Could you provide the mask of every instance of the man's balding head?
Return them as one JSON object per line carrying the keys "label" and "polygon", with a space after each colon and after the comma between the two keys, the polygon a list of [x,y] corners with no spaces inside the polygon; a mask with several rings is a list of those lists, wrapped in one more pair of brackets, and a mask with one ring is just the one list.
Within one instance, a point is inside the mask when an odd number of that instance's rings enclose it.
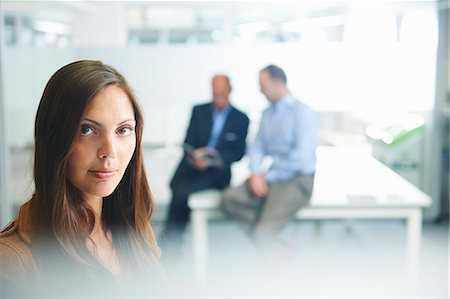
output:
{"label": "man's balding head", "polygon": [[229,96],[232,90],[230,81],[228,77],[229,76],[227,76],[223,74],[218,74],[213,77],[212,82],[212,86],[213,102],[217,110],[221,111],[222,110],[229,104]]}

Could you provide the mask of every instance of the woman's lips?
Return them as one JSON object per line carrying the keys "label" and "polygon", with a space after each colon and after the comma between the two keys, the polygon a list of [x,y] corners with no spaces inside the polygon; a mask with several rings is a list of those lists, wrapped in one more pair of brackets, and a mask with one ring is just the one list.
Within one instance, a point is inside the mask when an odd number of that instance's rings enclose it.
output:
{"label": "woman's lips", "polygon": [[97,178],[100,179],[106,179],[110,178],[114,176],[116,171],[112,170],[107,170],[99,169],[97,170],[89,170],[89,172]]}

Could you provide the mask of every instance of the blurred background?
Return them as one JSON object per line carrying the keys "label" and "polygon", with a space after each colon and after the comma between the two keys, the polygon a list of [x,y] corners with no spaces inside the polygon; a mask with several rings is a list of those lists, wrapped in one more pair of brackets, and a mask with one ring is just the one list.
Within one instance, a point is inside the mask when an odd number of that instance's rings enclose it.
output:
{"label": "blurred background", "polygon": [[[216,73],[227,73],[233,84],[232,103],[249,115],[251,122],[248,142],[253,141],[261,112],[268,104],[258,87],[258,71],[271,62],[285,69],[291,92],[318,112],[320,119],[320,141],[322,145],[365,147],[379,160],[431,197],[433,203],[424,210],[423,255],[423,280],[412,290],[404,280],[392,282],[391,291],[374,293],[383,296],[445,297],[448,288],[449,146],[449,33],[449,2],[444,0],[410,1],[95,1],[37,1],[1,0],[0,5],[1,70],[0,75],[0,225],[5,225],[13,218],[19,205],[30,198],[34,188],[31,176],[34,116],[45,84],[55,71],[69,62],[81,59],[101,60],[122,72],[134,88],[144,108],[146,123],[143,140],[150,183],[157,205],[155,227],[165,216],[165,209],[170,199],[168,184],[179,158],[192,106],[211,100],[210,79]],[[395,261],[402,253],[403,225],[395,221],[357,223],[350,232],[339,222],[327,221],[320,244],[315,247],[313,225],[307,222],[294,224],[289,235],[304,244],[305,251],[298,257],[305,268],[323,269],[324,263],[312,263],[318,253],[325,254],[328,266],[336,261],[323,248],[340,253],[343,262],[335,267],[332,277],[358,276],[361,281],[350,283],[353,287],[342,287],[350,282],[334,283],[317,274],[317,280],[307,275],[308,286],[295,295],[374,295],[369,282],[382,278],[386,268],[373,277],[355,275],[363,267],[352,258],[356,255],[368,262],[372,259],[360,253],[387,254]],[[230,242],[248,245],[227,221],[212,224],[217,260],[223,260]],[[186,236],[185,253],[181,277],[190,269],[190,238]],[[322,284],[335,291],[324,292]]]}

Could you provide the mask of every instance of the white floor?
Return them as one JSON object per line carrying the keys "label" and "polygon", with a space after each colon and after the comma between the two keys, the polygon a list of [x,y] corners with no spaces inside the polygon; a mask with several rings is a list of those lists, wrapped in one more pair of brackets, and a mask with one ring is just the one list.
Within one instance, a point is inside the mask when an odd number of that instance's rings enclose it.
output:
{"label": "white floor", "polygon": [[192,287],[195,282],[193,267],[190,232],[188,229],[181,245],[181,255],[174,261],[163,259],[170,277],[176,282],[177,290],[169,296],[182,297],[270,298],[448,298],[449,277],[448,240],[448,223],[428,223],[424,225],[420,269],[417,277],[409,274],[405,265],[405,225],[399,221],[358,221],[353,223],[350,229],[341,221],[324,221],[319,232],[314,221],[298,221],[289,226],[283,233],[283,238],[295,245],[285,255],[273,260],[264,260],[241,231],[231,221],[213,221],[210,227],[210,257],[208,283],[206,288],[198,290]]}

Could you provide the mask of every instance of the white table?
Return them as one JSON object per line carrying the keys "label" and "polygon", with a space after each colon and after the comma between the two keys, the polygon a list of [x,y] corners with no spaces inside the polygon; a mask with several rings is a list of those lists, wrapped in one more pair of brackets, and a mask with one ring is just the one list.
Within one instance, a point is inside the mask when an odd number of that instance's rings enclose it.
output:
{"label": "white table", "polygon": [[[296,219],[406,219],[406,259],[409,272],[414,274],[417,270],[420,254],[422,222],[422,209],[431,204],[431,198],[423,192],[368,154],[359,150],[348,148],[319,147],[317,151],[317,168],[313,193],[309,206],[297,212]],[[191,210],[192,231],[195,269],[196,278],[199,286],[206,286],[208,264],[208,220],[222,215],[220,208],[221,192],[214,190],[205,190],[191,195],[188,203]],[[244,168],[233,167],[232,173],[240,178],[244,177]],[[235,179],[233,185],[238,184]]]}

